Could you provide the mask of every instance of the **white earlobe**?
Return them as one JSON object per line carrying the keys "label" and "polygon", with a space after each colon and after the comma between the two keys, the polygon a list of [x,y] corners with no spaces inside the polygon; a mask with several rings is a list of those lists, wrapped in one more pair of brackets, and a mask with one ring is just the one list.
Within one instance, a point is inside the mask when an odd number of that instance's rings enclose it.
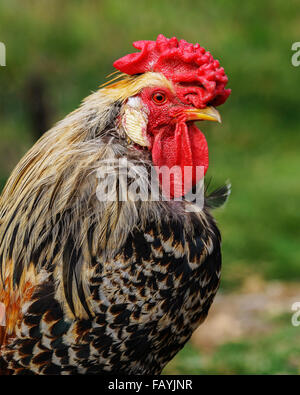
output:
{"label": "white earlobe", "polygon": [[144,147],[149,146],[149,142],[147,138],[147,127],[148,119],[145,113],[142,108],[140,99],[137,97],[130,97],[124,107],[124,112],[122,118],[122,125],[126,133],[131,140],[137,144]]}

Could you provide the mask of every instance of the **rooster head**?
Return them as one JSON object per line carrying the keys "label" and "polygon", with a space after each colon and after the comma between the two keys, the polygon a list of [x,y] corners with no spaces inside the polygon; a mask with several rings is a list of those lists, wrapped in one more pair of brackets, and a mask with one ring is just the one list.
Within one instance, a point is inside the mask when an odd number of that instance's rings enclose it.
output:
{"label": "rooster head", "polygon": [[[193,45],[183,40],[178,41],[175,37],[168,39],[160,34],[156,41],[138,41],[132,45],[141,52],[129,54],[114,62],[114,67],[119,70],[124,78],[106,88],[108,94],[115,95],[115,100],[121,100],[123,104],[120,119],[121,124],[128,137],[135,145],[137,149],[146,149],[151,152],[153,164],[158,169],[166,168],[173,169],[173,175],[170,181],[170,195],[175,198],[185,195],[205,174],[208,168],[208,146],[204,135],[195,125],[195,121],[214,121],[221,122],[221,117],[215,107],[225,102],[231,91],[225,88],[228,79],[218,61],[208,52],[198,44]],[[184,172],[187,167],[193,170],[188,173]],[[198,173],[197,168],[203,169]]]}

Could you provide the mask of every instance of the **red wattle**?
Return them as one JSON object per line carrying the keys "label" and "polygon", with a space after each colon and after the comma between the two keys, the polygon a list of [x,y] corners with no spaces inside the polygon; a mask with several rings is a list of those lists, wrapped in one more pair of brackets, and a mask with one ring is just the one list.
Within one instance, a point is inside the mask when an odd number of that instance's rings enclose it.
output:
{"label": "red wattle", "polygon": [[183,196],[191,190],[192,186],[196,184],[205,174],[208,168],[208,147],[205,137],[201,131],[193,124],[188,125],[184,122],[179,122],[176,127],[175,132],[171,133],[163,130],[155,136],[152,151],[152,158],[154,165],[158,167],[159,173],[159,177],[164,195],[176,198]]}

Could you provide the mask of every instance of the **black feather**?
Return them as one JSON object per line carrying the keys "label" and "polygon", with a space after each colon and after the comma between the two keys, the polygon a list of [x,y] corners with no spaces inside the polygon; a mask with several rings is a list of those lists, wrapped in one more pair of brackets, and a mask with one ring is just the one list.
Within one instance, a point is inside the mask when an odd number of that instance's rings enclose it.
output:
{"label": "black feather", "polygon": [[205,197],[205,203],[208,208],[215,209],[220,207],[224,205],[228,199],[230,194],[231,194],[231,185],[232,184],[228,183],[227,184],[218,188]]}
{"label": "black feather", "polygon": [[75,311],[73,297],[73,278],[75,278],[75,282],[78,296],[82,305],[90,318],[92,318],[89,308],[87,304],[82,282],[81,274],[83,263],[82,253],[81,248],[76,248],[72,235],[70,235],[65,245],[63,255],[63,282],[66,299],[73,314],[76,316]]}

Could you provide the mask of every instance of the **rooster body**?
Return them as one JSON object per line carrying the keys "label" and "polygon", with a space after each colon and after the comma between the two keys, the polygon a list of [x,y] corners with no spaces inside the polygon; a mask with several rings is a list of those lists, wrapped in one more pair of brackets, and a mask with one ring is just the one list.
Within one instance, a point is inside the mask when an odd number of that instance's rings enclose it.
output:
{"label": "rooster body", "polygon": [[[217,116],[203,104],[195,116],[194,105],[179,102],[173,79],[160,72],[151,70],[132,74],[127,70],[122,80],[109,85],[88,97],[81,106],[43,136],[21,161],[12,174],[2,194],[0,202],[0,301],[5,309],[5,321],[1,327],[0,372],[4,374],[159,374],[168,361],[180,350],[206,316],[219,286],[221,265],[220,234],[209,209],[212,198],[208,199],[201,210],[194,210],[192,202],[174,199],[182,189],[171,180],[171,200],[147,201],[129,199],[125,200],[102,201],[97,194],[99,169],[109,163],[116,180],[115,189],[118,197],[122,182],[119,171],[114,165],[116,160],[126,158],[129,170],[138,164],[149,177],[152,164],[160,165],[176,162],[182,167],[184,160],[166,150],[173,138],[163,139],[161,131],[170,124],[165,118],[170,112],[162,108],[161,97],[167,96],[173,116],[178,118],[181,127],[174,124],[178,154],[178,146],[196,162],[205,161],[192,144],[204,141],[191,122],[202,116],[204,120]],[[141,186],[146,190],[151,189],[147,177],[143,177]],[[229,192],[226,188],[216,197],[223,202]],[[143,121],[148,125],[147,134],[141,127]],[[136,177],[132,174],[127,181],[131,185]],[[159,107],[160,114],[154,114],[155,105]],[[191,184],[196,184],[193,174]],[[186,145],[190,138],[191,146]]]}

